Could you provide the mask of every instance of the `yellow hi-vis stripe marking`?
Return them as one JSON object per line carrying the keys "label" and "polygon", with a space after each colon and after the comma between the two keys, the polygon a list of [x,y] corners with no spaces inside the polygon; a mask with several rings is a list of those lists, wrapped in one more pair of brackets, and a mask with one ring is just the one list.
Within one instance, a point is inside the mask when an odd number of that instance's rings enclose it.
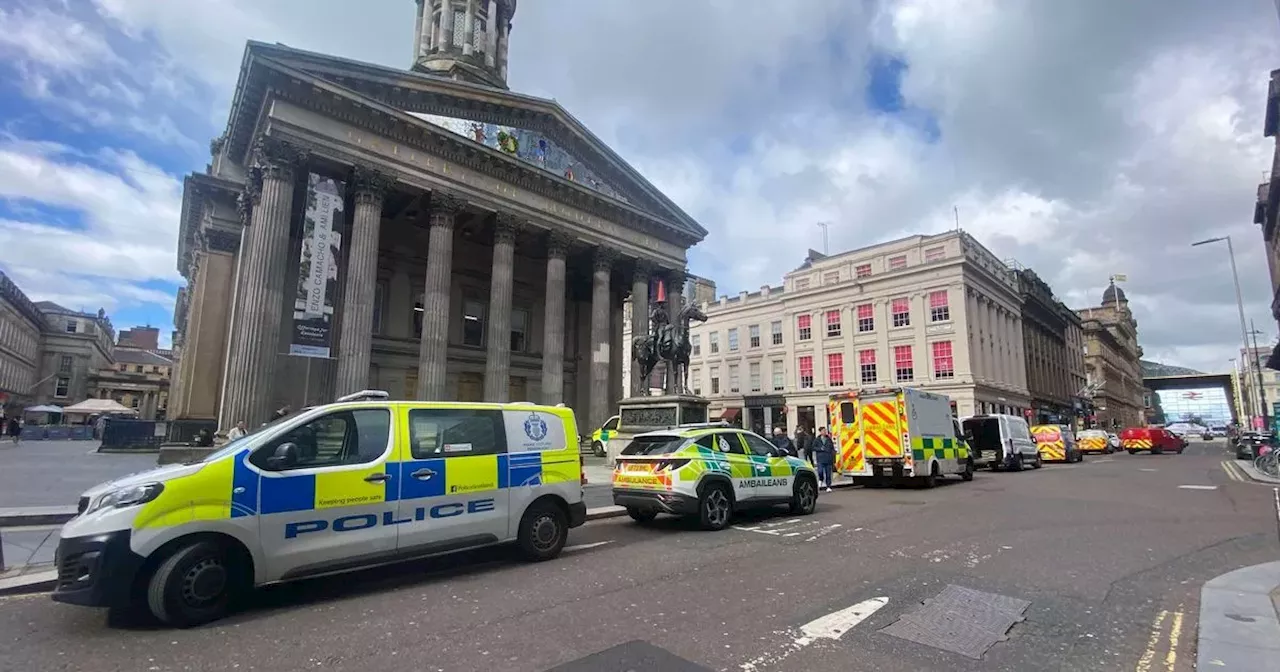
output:
{"label": "yellow hi-vis stripe marking", "polygon": [[543,484],[578,481],[581,476],[579,452],[576,447],[571,451],[549,451],[541,453],[541,478]]}
{"label": "yellow hi-vis stripe marking", "polygon": [[231,510],[231,493],[235,459],[222,459],[205,465],[195,473],[165,482],[163,491],[158,498],[146,504],[138,514],[133,525],[136,529],[171,526],[201,520],[220,520],[230,518]]}
{"label": "yellow hi-vis stripe marking", "polygon": [[494,490],[498,489],[498,462],[497,455],[478,455],[480,456],[457,457],[448,458],[445,471],[446,481],[445,495]]}
{"label": "yellow hi-vis stripe marking", "polygon": [[380,461],[366,469],[319,472],[315,474],[315,495],[314,508],[319,509],[348,506],[357,506],[384,502],[386,487],[383,482],[370,482],[363,480],[370,475],[384,472],[384,464]]}

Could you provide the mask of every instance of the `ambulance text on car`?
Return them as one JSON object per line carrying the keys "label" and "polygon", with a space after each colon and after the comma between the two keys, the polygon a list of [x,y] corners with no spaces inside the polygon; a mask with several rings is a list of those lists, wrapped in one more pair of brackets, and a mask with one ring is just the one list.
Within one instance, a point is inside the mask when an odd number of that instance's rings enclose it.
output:
{"label": "ambulance text on car", "polygon": [[585,522],[575,416],[570,409],[521,403],[499,404],[388,401],[386,393],[367,391],[290,416],[231,443],[197,463],[168,466],[95,487],[81,498],[79,515],[64,526],[57,553],[58,580],[53,600],[88,606],[146,605],[161,621],[181,627],[220,618],[237,594],[253,587],[513,541],[529,560],[546,560],[560,554],[570,529]]}

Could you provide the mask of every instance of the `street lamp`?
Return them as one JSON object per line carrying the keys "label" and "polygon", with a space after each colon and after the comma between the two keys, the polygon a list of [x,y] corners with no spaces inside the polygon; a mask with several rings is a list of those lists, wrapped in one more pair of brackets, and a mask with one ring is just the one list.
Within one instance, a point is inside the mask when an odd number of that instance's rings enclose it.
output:
{"label": "street lamp", "polygon": [[[1236,295],[1243,349],[1246,353],[1250,352],[1245,315],[1238,273],[1230,235],[1202,240],[1191,244],[1192,247],[1225,241],[1227,244]],[[1259,415],[1265,417],[1265,409],[1259,401],[1258,406]]]}

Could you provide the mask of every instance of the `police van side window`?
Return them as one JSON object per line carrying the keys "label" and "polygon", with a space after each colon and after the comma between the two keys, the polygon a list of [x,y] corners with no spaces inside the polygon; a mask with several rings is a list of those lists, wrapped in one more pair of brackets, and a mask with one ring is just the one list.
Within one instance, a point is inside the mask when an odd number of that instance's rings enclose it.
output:
{"label": "police van side window", "polygon": [[[377,460],[386,452],[390,431],[390,415],[386,409],[362,409],[353,411],[342,411],[326,415],[294,428],[253,453],[250,462],[261,469],[275,471],[365,464]],[[293,444],[295,450],[280,454],[279,449],[286,444]],[[286,460],[270,461],[276,455],[287,456]]]}
{"label": "police van side window", "polygon": [[507,452],[506,437],[501,411],[458,409],[414,409],[409,411],[411,456],[415,459],[425,459],[497,454]]}

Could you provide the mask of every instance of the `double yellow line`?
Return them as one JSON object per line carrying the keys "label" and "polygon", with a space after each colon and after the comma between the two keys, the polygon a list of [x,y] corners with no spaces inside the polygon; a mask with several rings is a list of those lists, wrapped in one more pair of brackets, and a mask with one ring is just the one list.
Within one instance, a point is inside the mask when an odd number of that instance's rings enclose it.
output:
{"label": "double yellow line", "polygon": [[[1150,635],[1145,649],[1135,668],[1135,672],[1149,672],[1153,669],[1153,665],[1159,665],[1159,651],[1167,642],[1167,649],[1163,659],[1163,669],[1167,672],[1172,672],[1176,669],[1179,641],[1183,624],[1184,615],[1179,604],[1178,611],[1161,610],[1152,622]],[[1168,621],[1167,638],[1165,637],[1166,631],[1166,621]]]}
{"label": "double yellow line", "polygon": [[1222,463],[1222,467],[1227,476],[1232,480],[1239,482],[1248,482],[1252,480],[1245,473],[1242,468],[1233,461],[1225,459]]}

